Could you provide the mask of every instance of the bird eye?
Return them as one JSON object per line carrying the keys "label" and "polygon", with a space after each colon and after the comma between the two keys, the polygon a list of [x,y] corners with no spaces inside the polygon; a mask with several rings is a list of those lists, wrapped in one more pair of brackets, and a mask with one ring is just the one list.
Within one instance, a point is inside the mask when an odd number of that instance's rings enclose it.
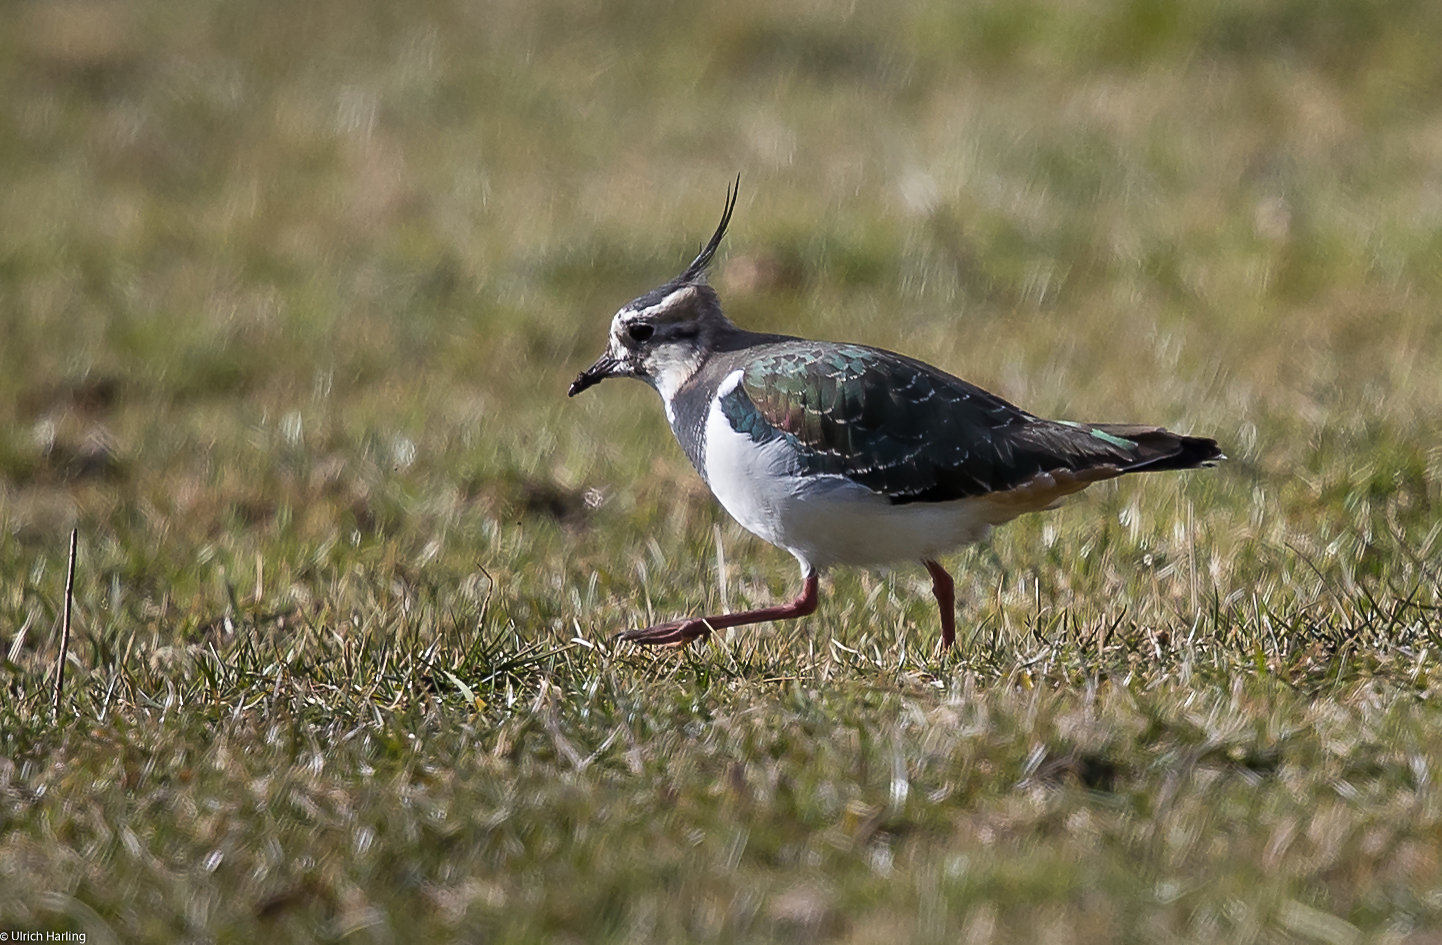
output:
{"label": "bird eye", "polygon": [[643,343],[651,338],[654,333],[654,326],[642,323],[629,325],[628,330],[629,337],[634,341],[639,343]]}

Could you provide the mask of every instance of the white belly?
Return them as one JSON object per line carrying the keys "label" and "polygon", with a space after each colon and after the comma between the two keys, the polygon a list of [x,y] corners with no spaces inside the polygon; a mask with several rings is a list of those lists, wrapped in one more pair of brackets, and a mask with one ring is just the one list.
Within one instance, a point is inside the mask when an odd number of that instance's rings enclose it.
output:
{"label": "white belly", "polygon": [[748,436],[734,431],[714,401],[706,419],[705,477],[716,498],[742,526],[767,541],[791,552],[805,565],[821,568],[836,564],[875,565],[908,560],[931,559],[985,537],[989,531],[987,511],[970,498],[946,503],[912,503],[899,505],[842,476],[798,476],[793,451],[783,439],[759,445]]}

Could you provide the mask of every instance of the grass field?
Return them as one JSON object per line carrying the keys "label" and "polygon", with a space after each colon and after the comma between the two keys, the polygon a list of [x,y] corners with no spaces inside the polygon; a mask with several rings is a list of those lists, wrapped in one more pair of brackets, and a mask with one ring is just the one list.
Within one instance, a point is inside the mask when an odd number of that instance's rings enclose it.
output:
{"label": "grass field", "polygon": [[[878,6],[793,0],[702,6],[635,0],[459,3],[37,0],[10,5],[0,50],[0,932],[83,931],[87,942],[495,942],[1442,943],[1442,57],[1442,6],[1420,0],[923,0]],[[615,308],[678,272],[709,233],[737,171],[742,195],[714,280],[733,319],[749,327],[869,343],[920,356],[1047,416],[1161,424],[1217,438],[1232,459],[1220,469],[1108,483],[957,556],[960,646],[944,655],[923,569],[828,574],[815,617],[732,632],[681,653],[611,647],[614,630],[795,595],[795,562],[731,524],[686,463],[650,390],[619,382],[568,402],[565,384],[598,354]],[[79,533],[74,630],[59,717],[52,714],[70,529]]]}

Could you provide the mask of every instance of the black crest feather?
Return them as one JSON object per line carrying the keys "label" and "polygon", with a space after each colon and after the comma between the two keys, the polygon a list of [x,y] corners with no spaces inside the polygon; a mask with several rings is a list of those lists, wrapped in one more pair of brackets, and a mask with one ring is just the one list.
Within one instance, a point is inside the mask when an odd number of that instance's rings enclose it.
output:
{"label": "black crest feather", "polygon": [[680,283],[698,282],[703,280],[706,271],[720,245],[731,219],[739,192],[740,176],[739,172],[734,183],[728,186],[726,203],[723,214],[717,228],[709,241],[694,260],[676,281]]}

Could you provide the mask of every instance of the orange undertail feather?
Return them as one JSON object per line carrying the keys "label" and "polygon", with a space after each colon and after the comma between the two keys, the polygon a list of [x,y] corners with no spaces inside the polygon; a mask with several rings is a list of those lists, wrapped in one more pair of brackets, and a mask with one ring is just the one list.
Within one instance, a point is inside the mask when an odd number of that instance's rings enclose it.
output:
{"label": "orange undertail feather", "polygon": [[1027,512],[1058,508],[1066,497],[1083,490],[1093,483],[1120,476],[1125,471],[1113,464],[1082,470],[1058,470],[1039,474],[1018,487],[1002,492],[993,493],[976,500],[987,513],[985,521],[992,525],[999,525]]}

